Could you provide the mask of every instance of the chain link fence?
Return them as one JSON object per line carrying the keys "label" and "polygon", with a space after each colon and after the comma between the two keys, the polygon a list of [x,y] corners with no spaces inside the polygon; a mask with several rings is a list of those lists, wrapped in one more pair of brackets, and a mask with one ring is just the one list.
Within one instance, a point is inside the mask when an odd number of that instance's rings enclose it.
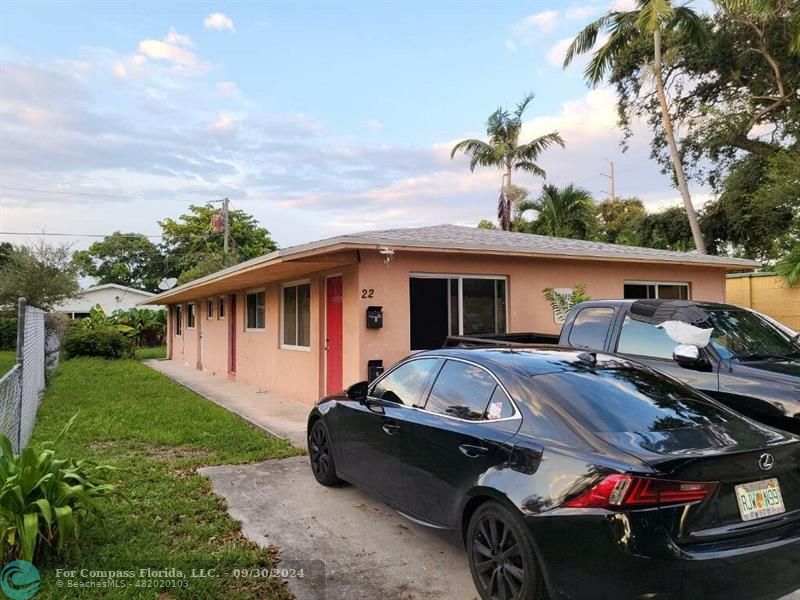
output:
{"label": "chain link fence", "polygon": [[16,364],[0,378],[0,430],[10,441],[16,453],[25,446],[30,438],[34,425],[39,404],[45,387],[47,371],[57,367],[59,352],[59,340],[57,335],[48,335],[46,325],[46,312],[38,308],[27,305],[24,299],[20,299],[18,307],[17,354]]}

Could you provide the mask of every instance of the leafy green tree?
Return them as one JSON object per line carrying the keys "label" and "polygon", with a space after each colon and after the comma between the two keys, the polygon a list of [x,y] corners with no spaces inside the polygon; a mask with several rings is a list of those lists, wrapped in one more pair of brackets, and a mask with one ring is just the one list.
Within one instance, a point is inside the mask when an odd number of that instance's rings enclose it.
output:
{"label": "leafy green tree", "polygon": [[13,250],[13,245],[9,242],[0,242],[0,269],[5,265],[9,258],[9,257]]}
{"label": "leafy green tree", "polygon": [[536,162],[543,151],[553,145],[564,146],[565,142],[556,131],[538,137],[524,144],[520,144],[519,138],[523,122],[523,115],[533,99],[533,94],[528,94],[512,112],[500,107],[488,118],[486,130],[489,142],[477,139],[466,139],[457,143],[451,150],[451,160],[458,152],[463,152],[470,160],[470,170],[474,171],[477,166],[497,168],[503,172],[500,196],[498,200],[498,221],[502,230],[512,230],[512,201],[508,193],[508,187],[512,185],[512,172],[519,170],[544,178],[547,174]]}
{"label": "leafy green tree", "polygon": [[72,258],[72,254],[68,245],[50,245],[42,241],[32,246],[17,246],[9,253],[7,261],[0,269],[0,306],[12,308],[20,297],[26,298],[28,304],[47,310],[67,299],[75,296],[79,290],[78,278],[79,268]]}
{"label": "leafy green tree", "polygon": [[[597,223],[595,215],[595,207],[590,193],[586,190],[575,186],[571,184],[561,188],[551,184],[545,184],[541,194],[536,200],[522,202],[517,207],[518,218],[517,222],[521,231],[543,235],[580,239],[593,239],[597,230]],[[523,213],[529,210],[536,211],[537,215],[533,221],[525,221],[522,217]]]}
{"label": "leafy green tree", "polygon": [[482,219],[477,225],[477,229],[492,230],[498,229],[494,222],[486,219]]}
{"label": "leafy green tree", "polygon": [[737,161],[722,183],[720,197],[707,205],[701,217],[701,224],[714,252],[731,254],[771,262],[788,252],[791,247],[800,240],[800,155],[793,152],[783,151],[766,157],[755,154],[747,155]]}
{"label": "leafy green tree", "polygon": [[190,205],[189,212],[182,215],[176,220],[168,218],[158,222],[163,234],[161,249],[165,257],[165,271],[171,275],[178,276],[190,270],[198,273],[200,263],[208,265],[215,264],[216,257],[222,257],[228,266],[274,251],[277,247],[268,230],[260,226],[255,218],[242,210],[238,209],[229,211],[230,249],[228,257],[223,257],[223,234],[212,231],[211,222],[218,209],[211,204],[204,205]]}
{"label": "leafy green tree", "polygon": [[680,207],[673,207],[654,213],[649,213],[637,219],[634,224],[634,228],[637,234],[636,241],[634,245],[659,249],[682,251],[690,251],[693,245],[692,233],[684,209]]}
{"label": "leafy green tree", "polygon": [[608,198],[597,205],[596,211],[601,240],[606,242],[627,245],[635,245],[637,241],[635,227],[637,222],[647,215],[643,203],[639,198],[632,197],[630,198]]}
{"label": "leafy green tree", "polygon": [[800,243],[798,241],[788,254],[778,261],[775,266],[775,271],[778,275],[782,276],[789,286],[797,285],[800,281]]}
{"label": "leafy green tree", "polygon": [[[612,11],[586,26],[570,44],[565,57],[564,66],[568,66],[576,56],[593,50],[601,33],[608,34],[607,41],[595,50],[585,72],[586,78],[591,85],[597,85],[604,81],[615,65],[629,56],[631,47],[647,45],[652,53],[647,59],[639,64],[640,77],[644,70],[651,76],[657,97],[663,134],[667,144],[676,182],[681,195],[696,249],[701,253],[706,253],[705,244],[697,215],[692,202],[676,137],[665,88],[665,79],[663,71],[663,37],[673,32],[679,32],[686,42],[698,45],[705,36],[705,29],[699,16],[686,6],[673,6],[670,0],[637,0],[637,9],[630,11]],[[669,49],[678,52],[681,47]]]}
{"label": "leafy green tree", "polygon": [[130,233],[122,233],[118,231],[93,244],[88,249],[75,252],[74,259],[79,264],[83,275],[95,278],[99,284],[113,283],[151,291],[157,291],[157,285],[164,275],[164,260],[157,246],[142,234]]}

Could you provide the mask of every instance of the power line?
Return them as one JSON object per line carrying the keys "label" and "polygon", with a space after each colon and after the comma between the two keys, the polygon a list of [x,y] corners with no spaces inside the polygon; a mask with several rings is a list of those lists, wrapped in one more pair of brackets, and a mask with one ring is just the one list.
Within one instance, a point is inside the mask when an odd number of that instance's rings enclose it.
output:
{"label": "power line", "polygon": [[[73,196],[94,197],[118,199],[131,200],[137,200],[166,201],[166,199],[146,196],[135,196],[118,194],[106,193],[78,192],[74,192],[55,190],[50,190],[0,185],[0,189],[11,191],[51,194],[67,196]],[[171,201],[180,200],[179,198],[170,198]]]}

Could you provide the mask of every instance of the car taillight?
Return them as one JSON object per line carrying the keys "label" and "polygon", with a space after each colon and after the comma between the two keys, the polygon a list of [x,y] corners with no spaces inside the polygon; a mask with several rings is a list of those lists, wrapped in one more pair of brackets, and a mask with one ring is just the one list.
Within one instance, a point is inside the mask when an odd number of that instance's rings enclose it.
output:
{"label": "car taillight", "polygon": [[706,498],[717,484],[710,482],[687,482],[638,477],[619,474],[609,475],[585,492],[563,505],[570,507],[616,508],[635,507],[646,507],[697,502]]}

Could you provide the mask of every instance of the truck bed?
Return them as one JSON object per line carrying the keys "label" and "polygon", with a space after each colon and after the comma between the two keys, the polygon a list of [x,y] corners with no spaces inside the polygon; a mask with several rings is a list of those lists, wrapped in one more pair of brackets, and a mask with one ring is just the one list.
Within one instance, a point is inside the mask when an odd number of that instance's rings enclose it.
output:
{"label": "truck bed", "polygon": [[470,347],[501,347],[549,344],[556,345],[559,343],[559,335],[533,332],[516,332],[518,333],[495,334],[478,334],[470,336],[448,336],[443,345],[444,348]]}

